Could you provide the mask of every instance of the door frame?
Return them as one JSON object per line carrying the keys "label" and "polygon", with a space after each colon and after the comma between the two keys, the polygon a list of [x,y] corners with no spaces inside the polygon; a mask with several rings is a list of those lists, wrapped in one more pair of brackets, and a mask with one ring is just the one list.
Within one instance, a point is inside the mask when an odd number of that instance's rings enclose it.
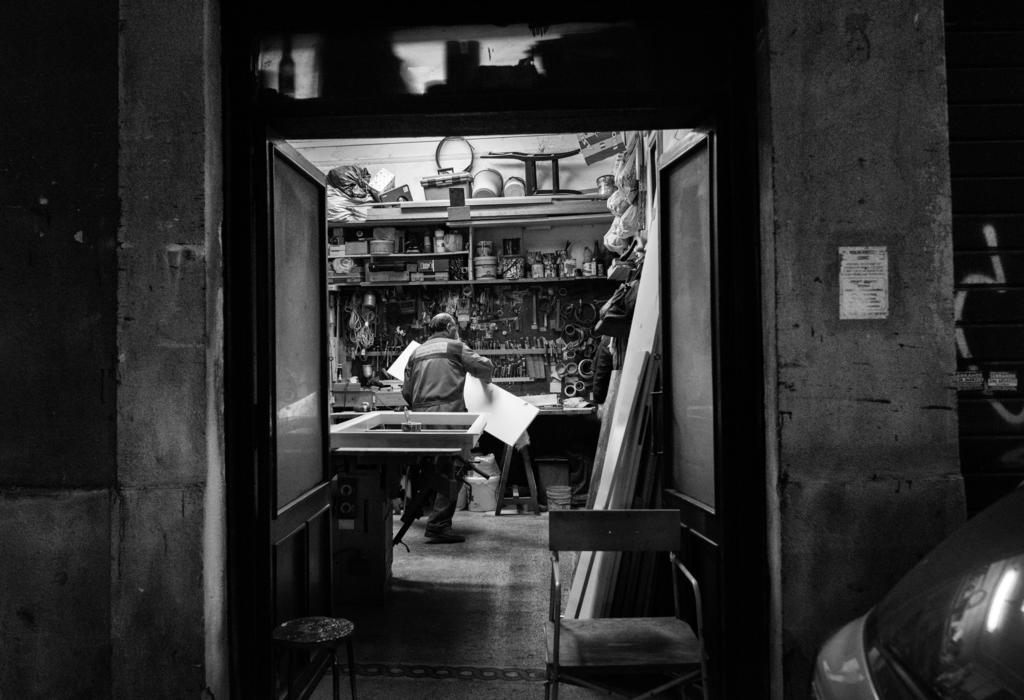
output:
{"label": "door frame", "polygon": [[[246,465],[260,436],[252,411],[255,369],[252,352],[254,314],[261,301],[251,239],[259,223],[250,206],[254,183],[263,175],[256,157],[267,126],[289,138],[445,135],[500,133],[573,132],[582,125],[589,129],[628,130],[713,126],[723,148],[718,154],[720,208],[721,256],[734,256],[733,268],[743,272],[722,302],[722,312],[751,321],[734,328],[723,342],[723,360],[729,367],[722,391],[729,397],[756,396],[756,400],[728,403],[729,434],[749,437],[732,441],[728,458],[744,462],[751,477],[725,486],[730,495],[723,505],[722,538],[726,546],[723,570],[729,573],[719,583],[722,597],[744,603],[725,611],[722,633],[742,643],[742,660],[728,671],[739,693],[755,696],[769,685],[769,644],[766,546],[764,422],[762,396],[759,205],[753,10],[748,10],[739,21],[726,30],[735,42],[748,41],[727,85],[692,102],[668,100],[663,104],[636,104],[625,107],[587,103],[570,110],[552,110],[536,104],[484,112],[456,111],[386,114],[350,114],[338,105],[272,104],[262,101],[253,79],[252,39],[261,23],[252,17],[224,19],[225,195],[224,253],[225,267],[225,433],[227,471],[229,648],[233,697],[259,698],[262,686],[253,679],[269,668],[269,645],[260,644],[261,627],[254,618],[265,595],[263,584],[251,578],[257,564],[250,527],[258,521],[259,480]],[[666,85],[685,85],[686,76],[665,68]],[[761,523],[756,533],[750,533],[750,522]],[[458,14],[451,12],[450,23],[459,23]]]}

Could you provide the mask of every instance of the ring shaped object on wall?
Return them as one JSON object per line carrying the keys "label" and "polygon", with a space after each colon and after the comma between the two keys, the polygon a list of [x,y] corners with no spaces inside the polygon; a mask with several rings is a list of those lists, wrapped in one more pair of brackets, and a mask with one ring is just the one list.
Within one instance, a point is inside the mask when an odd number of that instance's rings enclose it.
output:
{"label": "ring shaped object on wall", "polygon": [[438,143],[435,153],[435,163],[439,172],[450,168],[456,172],[470,172],[474,162],[474,150],[472,146],[463,136],[449,136],[444,138]]}
{"label": "ring shaped object on wall", "polygon": [[560,378],[563,376],[566,370],[566,363],[557,363],[555,369],[555,374]]}
{"label": "ring shaped object on wall", "polygon": [[585,379],[593,376],[593,363],[591,359],[583,359],[578,364],[578,370],[579,376]]}
{"label": "ring shaped object on wall", "polygon": [[566,324],[563,330],[563,336],[567,341],[571,341],[576,339],[580,336],[580,332],[578,328],[573,324]]}
{"label": "ring shaped object on wall", "polygon": [[593,326],[596,322],[598,313],[596,307],[593,303],[585,302],[581,302],[575,307],[574,314],[574,318],[580,325],[587,326]]}
{"label": "ring shaped object on wall", "polygon": [[578,394],[582,394],[585,390],[586,386],[584,382],[579,380],[574,382],[573,386]]}
{"label": "ring shaped object on wall", "polygon": [[577,392],[576,388],[574,384],[567,384],[564,388],[564,394],[569,397],[575,396]]}
{"label": "ring shaped object on wall", "polygon": [[574,375],[578,373],[578,364],[575,362],[571,362],[566,365],[565,371],[567,375]]}

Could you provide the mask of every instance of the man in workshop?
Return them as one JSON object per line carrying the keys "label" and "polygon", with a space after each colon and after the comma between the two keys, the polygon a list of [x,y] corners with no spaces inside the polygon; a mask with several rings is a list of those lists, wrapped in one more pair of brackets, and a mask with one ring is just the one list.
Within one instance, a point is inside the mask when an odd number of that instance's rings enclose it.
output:
{"label": "man in workshop", "polygon": [[[463,391],[467,373],[477,378],[486,386],[491,381],[493,366],[490,360],[477,354],[459,339],[457,322],[450,314],[442,313],[433,316],[428,325],[429,338],[415,350],[407,363],[402,393],[411,411],[438,412],[467,412]],[[426,522],[425,534],[429,543],[455,543],[464,541],[464,537],[452,532],[452,520],[456,507],[456,497],[461,483],[452,477],[450,463],[443,466],[450,489],[436,489],[432,510]]]}

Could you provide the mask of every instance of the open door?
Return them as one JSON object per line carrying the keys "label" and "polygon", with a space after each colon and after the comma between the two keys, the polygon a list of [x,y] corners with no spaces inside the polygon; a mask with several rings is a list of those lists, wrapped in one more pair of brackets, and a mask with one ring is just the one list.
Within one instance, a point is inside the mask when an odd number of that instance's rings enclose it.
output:
{"label": "open door", "polygon": [[739,178],[738,144],[717,133],[700,134],[673,153],[664,154],[659,163],[658,188],[662,249],[662,313],[664,334],[665,450],[670,467],[664,505],[678,508],[684,530],[682,560],[702,583],[712,696],[745,697],[762,693],[766,682],[764,640],[767,635],[767,582],[762,412],[759,279],[756,263],[756,238],[744,224],[733,178]]}
{"label": "open door", "polygon": [[[266,418],[267,436],[257,442],[260,510],[267,515],[264,571],[270,573],[266,637],[279,622],[298,617],[331,614],[331,478],[328,455],[329,409],[326,265],[326,182],[322,173],[284,142],[272,141],[267,144],[267,201],[266,236],[257,246],[258,272],[265,282],[256,287],[266,296],[257,302],[257,384],[262,394],[257,401],[259,413]],[[294,662],[291,671],[300,682],[316,683],[324,668],[296,669]],[[280,686],[283,666],[278,661],[274,683]]]}

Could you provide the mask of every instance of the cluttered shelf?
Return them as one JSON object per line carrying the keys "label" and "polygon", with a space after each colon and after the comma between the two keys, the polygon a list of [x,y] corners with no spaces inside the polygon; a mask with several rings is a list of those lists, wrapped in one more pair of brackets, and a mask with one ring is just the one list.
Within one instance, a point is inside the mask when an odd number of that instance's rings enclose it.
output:
{"label": "cluttered shelf", "polygon": [[329,254],[328,259],[343,258],[362,259],[399,258],[430,258],[450,256],[460,256],[465,257],[471,252],[465,249],[461,251],[415,253],[411,252],[399,253],[395,252],[389,253],[377,253],[357,254],[347,255],[343,253]]}
{"label": "cluttered shelf", "polygon": [[618,284],[620,280],[612,280],[605,276],[588,276],[568,277],[503,279],[447,280],[429,280],[410,282],[390,282],[386,281],[366,282],[355,282],[333,278],[328,278],[328,285],[332,288],[377,287],[396,287],[485,285],[541,285],[574,282],[614,282]]}
{"label": "cluttered shelf", "polygon": [[467,200],[465,207],[455,208],[462,216],[453,219],[453,211],[446,200],[365,205],[360,209],[363,219],[329,220],[328,227],[334,229],[354,229],[380,227],[422,227],[445,225],[451,228],[510,226],[527,226],[533,224],[587,224],[608,223],[613,219],[604,198],[593,196],[558,198],[546,196],[481,198]]}

